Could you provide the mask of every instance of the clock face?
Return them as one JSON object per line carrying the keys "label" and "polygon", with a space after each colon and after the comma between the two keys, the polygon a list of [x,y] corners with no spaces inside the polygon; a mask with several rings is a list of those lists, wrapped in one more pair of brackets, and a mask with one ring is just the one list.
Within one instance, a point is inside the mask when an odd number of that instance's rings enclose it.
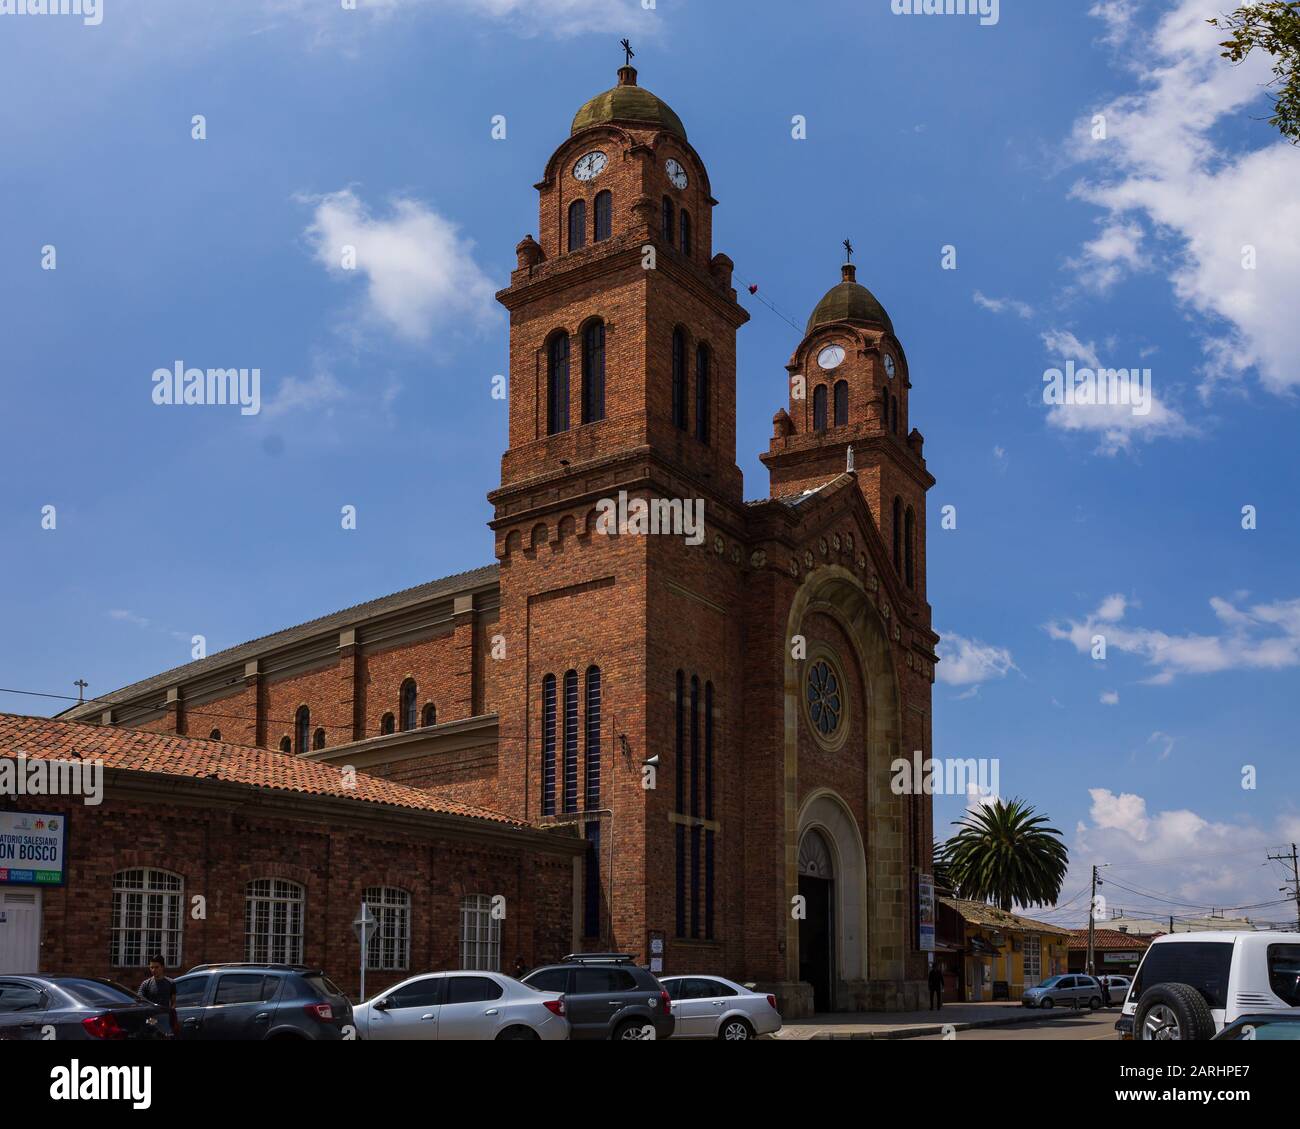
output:
{"label": "clock face", "polygon": [[896,367],[895,362],[891,355],[886,354],[884,358],[884,366],[887,376],[892,379],[895,375],[896,371]]}
{"label": "clock face", "polygon": [[845,349],[838,345],[832,345],[823,349],[818,356],[818,364],[824,370],[832,370],[840,366],[845,358]]}
{"label": "clock face", "polygon": [[687,186],[689,182],[686,172],[679,162],[674,159],[669,159],[665,166],[667,174],[672,184],[679,190],[684,190]]}
{"label": "clock face", "polygon": [[576,163],[573,170],[575,178],[581,181],[590,181],[600,174],[607,165],[607,157],[602,151],[592,151],[582,156]]}

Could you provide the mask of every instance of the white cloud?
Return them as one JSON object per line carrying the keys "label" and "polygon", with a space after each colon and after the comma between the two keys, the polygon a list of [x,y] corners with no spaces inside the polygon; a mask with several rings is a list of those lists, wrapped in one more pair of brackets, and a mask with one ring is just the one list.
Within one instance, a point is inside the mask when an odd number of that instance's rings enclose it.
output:
{"label": "white cloud", "polygon": [[124,622],[142,628],[149,627],[151,622],[149,619],[140,616],[127,609],[113,609],[108,612],[109,617],[120,622]]}
{"label": "white cloud", "polygon": [[1300,665],[1300,599],[1271,602],[1244,608],[1217,596],[1209,602],[1224,631],[1218,634],[1175,634],[1155,629],[1127,626],[1121,623],[1126,606],[1120,596],[1110,596],[1092,613],[1080,621],[1047,624],[1046,629],[1051,638],[1071,643],[1080,654],[1092,654],[1094,635],[1104,635],[1107,650],[1140,657],[1154,671],[1148,682],[1161,685],[1171,683],[1178,675],[1218,673],[1233,670],[1280,670]]}
{"label": "white cloud", "polygon": [[[1169,282],[1179,303],[1194,315],[1204,341],[1203,394],[1222,379],[1238,379],[1253,368],[1266,388],[1279,394],[1300,385],[1300,318],[1294,317],[1295,295],[1300,292],[1300,154],[1263,121],[1264,85],[1270,78],[1267,59],[1258,52],[1238,67],[1219,57],[1224,32],[1206,23],[1225,9],[1217,0],[1176,0],[1148,34],[1132,28],[1132,4],[1100,2],[1092,9],[1122,45],[1137,88],[1100,108],[1107,118],[1107,140],[1092,141],[1091,109],[1075,131],[1076,154],[1094,164],[1096,175],[1075,187],[1075,194],[1104,210],[1104,236],[1085,247],[1083,261],[1095,265],[1108,285],[1146,261],[1140,249],[1144,239],[1160,239]],[[1228,118],[1249,144],[1226,148],[1216,132]],[[1243,248],[1257,248],[1258,270],[1243,270]]]}
{"label": "white cloud", "polygon": [[[403,339],[425,341],[437,330],[486,327],[496,321],[494,286],[473,258],[473,242],[461,236],[457,225],[417,200],[401,197],[393,199],[388,217],[374,217],[350,188],[308,200],[315,205],[314,219],[305,232],[317,260],[339,279],[366,279],[365,314],[396,331]],[[356,265],[352,271],[342,267],[345,247],[355,247]]]}
{"label": "white cloud", "polygon": [[1042,339],[1047,349],[1054,357],[1058,356],[1064,361],[1072,360],[1078,363],[1094,369],[1102,366],[1094,343],[1083,344],[1073,332],[1069,331],[1051,329],[1042,334]]}
{"label": "white cloud", "polygon": [[979,306],[994,313],[1010,312],[1023,319],[1027,320],[1033,317],[1034,313],[1033,307],[1019,300],[1010,298],[991,298],[976,290],[973,295],[974,302]]}
{"label": "white cloud", "polygon": [[303,379],[292,376],[285,377],[278,385],[275,396],[264,405],[261,414],[265,419],[274,420],[283,415],[319,410],[330,411],[348,398],[348,392],[330,372],[318,371],[309,378]]}
{"label": "white cloud", "polygon": [[1144,269],[1149,263],[1142,249],[1144,231],[1138,224],[1130,221],[1113,221],[1105,224],[1098,237],[1084,245],[1082,255],[1066,262],[1070,268],[1083,276],[1081,281],[1085,288],[1101,293],[1107,292],[1129,272]]}
{"label": "white cloud", "polygon": [[1120,700],[1118,691],[1103,691],[1100,696],[1100,703],[1106,705],[1118,705]]}
{"label": "white cloud", "polygon": [[[1016,668],[1009,650],[950,633],[944,636],[938,648],[940,662],[936,669],[937,680],[948,685],[961,686],[974,686],[996,678],[1003,678],[1010,671]],[[975,696],[969,690],[965,696]]]}
{"label": "white cloud", "polygon": [[[658,30],[639,0],[357,0],[356,11],[342,11],[338,0],[270,0],[269,12],[297,17],[311,21],[319,31],[340,33],[342,20],[427,12],[436,16],[461,15],[482,18],[523,36],[542,36],[566,38],[582,34],[619,31],[621,35],[632,31],[643,38]],[[257,5],[266,10],[266,0],[256,0]]]}
{"label": "white cloud", "polygon": [[1118,46],[1125,41],[1131,30],[1135,14],[1135,0],[1098,0],[1089,11],[1089,15],[1102,20],[1108,27],[1102,41],[1112,46]]}

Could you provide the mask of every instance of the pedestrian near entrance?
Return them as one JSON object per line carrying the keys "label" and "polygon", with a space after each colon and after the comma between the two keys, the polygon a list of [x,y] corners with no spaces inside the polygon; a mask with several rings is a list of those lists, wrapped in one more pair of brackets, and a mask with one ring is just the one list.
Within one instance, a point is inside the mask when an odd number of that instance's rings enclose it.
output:
{"label": "pedestrian near entrance", "polygon": [[942,1006],[943,984],[943,973],[937,964],[931,967],[928,980],[931,1010],[941,1010]]}
{"label": "pedestrian near entrance", "polygon": [[139,990],[139,995],[149,1002],[158,1006],[167,1008],[169,1012],[169,1024],[173,1035],[179,1036],[180,1032],[176,1006],[176,992],[174,982],[165,976],[165,966],[161,954],[154,954],[149,959],[150,976],[143,982]]}

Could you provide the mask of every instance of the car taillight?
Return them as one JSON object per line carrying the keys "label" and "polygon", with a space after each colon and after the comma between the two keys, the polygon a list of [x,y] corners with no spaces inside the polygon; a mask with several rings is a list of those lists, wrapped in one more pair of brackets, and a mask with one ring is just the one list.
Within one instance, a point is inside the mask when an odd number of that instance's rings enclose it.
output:
{"label": "car taillight", "polygon": [[304,1010],[309,1014],[322,1021],[331,1022],[334,1017],[332,1005],[328,1003],[306,1004]]}
{"label": "car taillight", "polygon": [[126,1031],[121,1027],[116,1018],[111,1012],[97,1016],[89,1017],[82,1020],[82,1026],[92,1038],[103,1039],[126,1039]]}
{"label": "car taillight", "polygon": [[773,1010],[777,1010],[777,1002],[774,994],[768,994],[766,998],[769,1005]]}
{"label": "car taillight", "polygon": [[667,991],[663,990],[660,994],[662,1009],[664,1015],[671,1015],[671,997]]}
{"label": "car taillight", "polygon": [[545,1007],[554,1014],[560,1017],[564,1017],[566,1013],[565,1002],[563,996],[558,999],[543,1001]]}

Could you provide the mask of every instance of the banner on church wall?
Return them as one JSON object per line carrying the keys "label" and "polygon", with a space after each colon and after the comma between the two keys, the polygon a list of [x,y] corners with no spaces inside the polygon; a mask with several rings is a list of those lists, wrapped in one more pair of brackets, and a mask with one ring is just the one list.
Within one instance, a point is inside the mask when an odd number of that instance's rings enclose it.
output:
{"label": "banner on church wall", "polygon": [[61,886],[65,883],[64,866],[66,839],[66,816],[58,813],[0,812],[0,886],[17,885]]}
{"label": "banner on church wall", "polygon": [[934,952],[936,948],[935,941],[935,901],[933,876],[923,874],[918,876],[918,890],[919,946],[921,952]]}

